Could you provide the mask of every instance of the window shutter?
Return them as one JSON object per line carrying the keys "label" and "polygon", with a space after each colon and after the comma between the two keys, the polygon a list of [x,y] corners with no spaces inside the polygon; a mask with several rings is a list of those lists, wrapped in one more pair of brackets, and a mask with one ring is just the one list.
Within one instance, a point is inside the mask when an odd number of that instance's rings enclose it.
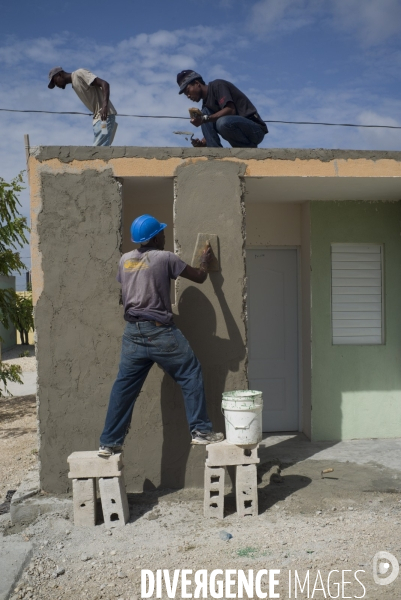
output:
{"label": "window shutter", "polygon": [[332,285],[332,324],[333,344],[360,345],[383,344],[382,291],[382,263],[383,249],[381,245],[371,244],[331,244]]}

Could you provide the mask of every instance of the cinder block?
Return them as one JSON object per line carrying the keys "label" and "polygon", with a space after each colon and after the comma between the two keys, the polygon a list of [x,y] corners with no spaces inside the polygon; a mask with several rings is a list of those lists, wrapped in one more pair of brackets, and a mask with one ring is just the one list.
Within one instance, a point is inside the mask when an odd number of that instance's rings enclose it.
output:
{"label": "cinder block", "polygon": [[104,521],[107,528],[123,527],[129,519],[129,508],[123,475],[122,477],[99,478],[99,485]]}
{"label": "cinder block", "polygon": [[213,517],[223,519],[224,517],[224,495],[225,469],[222,467],[210,467],[205,464],[204,489],[204,517]]}
{"label": "cinder block", "polygon": [[249,465],[241,465],[236,467],[236,503],[238,516],[258,516],[258,501],[257,478],[257,469],[255,464]]}
{"label": "cinder block", "polygon": [[73,479],[73,498],[74,524],[77,526],[91,527],[96,525],[96,479],[92,478],[86,479]]}
{"label": "cinder block", "polygon": [[210,444],[205,447],[208,454],[206,461],[206,465],[211,466],[225,466],[232,465],[255,464],[259,463],[258,452],[259,443],[251,446],[244,447],[231,444],[225,440],[215,444]]}
{"label": "cinder block", "polygon": [[122,453],[118,453],[108,457],[99,457],[96,451],[85,451],[81,452],[73,452],[67,459],[70,471],[68,477],[73,479],[110,477],[117,477],[121,475],[121,470],[123,466],[122,459]]}

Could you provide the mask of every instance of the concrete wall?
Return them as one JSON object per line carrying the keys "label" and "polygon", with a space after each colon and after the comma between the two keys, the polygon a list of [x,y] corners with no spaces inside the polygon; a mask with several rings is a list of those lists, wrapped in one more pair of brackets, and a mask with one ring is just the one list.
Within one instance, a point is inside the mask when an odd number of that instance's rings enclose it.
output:
{"label": "concrete wall", "polygon": [[310,214],[310,203],[306,202],[301,205],[301,321],[300,325],[301,341],[301,393],[302,397],[301,408],[301,430],[311,439],[311,382],[312,375],[311,350],[311,339],[312,335],[311,326],[311,237]]}
{"label": "concrete wall", "polygon": [[43,274],[43,289],[36,305],[35,314],[38,372],[38,409],[40,440],[41,485],[45,491],[60,493],[66,492],[70,485],[67,476],[67,456],[74,450],[97,449],[99,435],[102,429],[111,385],[117,369],[123,325],[122,311],[119,305],[119,286],[115,280],[116,268],[120,257],[121,199],[118,183],[108,170],[100,174],[92,169],[80,174],[41,173],[41,204],[37,227]]}
{"label": "concrete wall", "polygon": [[[311,256],[312,318],[312,440],[332,440],[373,437],[401,437],[401,314],[400,309],[401,287],[401,204],[381,202],[312,202],[311,207]],[[330,247],[332,242],[345,243],[373,243],[384,244],[385,318],[385,344],[366,346],[332,346],[331,321],[331,280]]]}
{"label": "concrete wall", "polygon": [[257,202],[252,202],[252,194],[246,194],[246,243],[247,247],[286,246],[301,246],[301,204],[291,203]]}
{"label": "concrete wall", "polygon": [[[172,202],[173,180],[161,182],[122,180],[122,186],[108,170],[101,172],[87,169],[80,173],[41,172],[35,184],[35,209],[37,216],[33,233],[41,263],[42,289],[35,308],[37,340],[41,483],[44,490],[55,493],[64,493],[71,487],[67,475],[67,456],[73,451],[95,449],[103,426],[111,387],[117,373],[121,339],[124,324],[122,309],[118,302],[119,290],[115,277],[121,249],[128,250],[133,246],[129,240],[129,225],[136,215],[149,211],[169,223],[167,232],[170,247],[174,233]],[[218,233],[220,239],[222,272],[214,274],[201,286],[182,279],[177,282],[176,323],[188,338],[203,367],[209,412],[216,429],[222,431],[221,395],[224,390],[247,388],[244,309],[245,296],[244,217],[242,176],[244,171],[240,164],[210,162],[184,166],[176,172],[175,215],[175,247],[185,261],[190,262],[198,232]],[[192,447],[180,389],[159,367],[153,366],[135,406],[131,430],[127,437],[125,448],[125,476],[129,492],[160,487],[202,486],[205,452],[204,446]]]}

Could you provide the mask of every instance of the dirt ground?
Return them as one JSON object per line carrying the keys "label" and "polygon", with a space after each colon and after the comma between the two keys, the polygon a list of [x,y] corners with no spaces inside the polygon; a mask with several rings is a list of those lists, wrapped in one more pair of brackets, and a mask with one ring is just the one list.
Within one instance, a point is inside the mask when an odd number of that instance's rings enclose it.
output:
{"label": "dirt ground", "polygon": [[[374,583],[372,573],[373,558],[378,551],[388,551],[401,561],[401,473],[374,464],[364,465],[307,460],[290,465],[267,462],[259,466],[259,516],[239,519],[235,511],[235,500],[232,493],[227,494],[225,520],[203,518],[203,490],[160,491],[129,495],[130,521],[124,528],[106,531],[99,509],[99,524],[92,528],[74,527],[71,514],[67,511],[59,515],[42,516],[27,527],[11,526],[8,513],[0,516],[0,534],[7,540],[31,540],[34,545],[34,556],[12,598],[38,600],[130,600],[141,597],[140,582],[142,569],[168,569],[172,579],[174,569],[192,569],[189,579],[194,580],[194,571],[202,569],[240,570],[256,572],[263,569],[277,569],[281,572],[275,576],[280,582],[275,591],[283,598],[301,598],[360,597],[378,600],[401,600],[401,574],[393,584],[384,587]],[[15,488],[22,475],[36,464],[35,402],[33,397],[0,400],[0,453],[0,488],[3,501],[7,490]],[[309,592],[294,591],[295,569],[302,586],[309,571]],[[322,479],[321,471],[329,466],[335,470]],[[269,598],[267,580],[264,576],[261,586]],[[168,597],[163,583],[161,598]],[[232,537],[226,541],[222,532],[228,532]],[[220,598],[230,598],[226,589]],[[181,597],[179,584],[175,598]],[[289,571],[292,578],[289,587]]]}
{"label": "dirt ground", "polygon": [[29,469],[37,463],[36,397],[32,395],[12,398],[0,398],[0,503],[4,500],[7,491],[16,489]]}

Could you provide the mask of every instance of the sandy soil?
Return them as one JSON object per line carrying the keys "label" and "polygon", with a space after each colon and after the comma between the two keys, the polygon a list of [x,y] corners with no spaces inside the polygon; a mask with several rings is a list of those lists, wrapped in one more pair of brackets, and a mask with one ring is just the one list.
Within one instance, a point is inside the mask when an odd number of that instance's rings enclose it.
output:
{"label": "sandy soil", "polygon": [[[36,371],[35,347],[32,345],[25,346],[19,345],[7,351],[2,352],[1,360],[7,364],[16,364],[20,366],[23,372],[32,372]],[[28,356],[21,357],[20,355],[28,352]]]}
{"label": "sandy soil", "polygon": [[[277,464],[267,462],[259,467],[259,516],[240,519],[236,515],[234,496],[229,493],[226,498],[226,515],[223,521],[203,518],[203,490],[160,491],[129,495],[130,521],[124,528],[106,531],[100,512],[98,526],[90,528],[75,527],[69,513],[39,517],[36,522],[25,528],[11,526],[8,515],[0,516],[0,530],[7,540],[31,540],[36,548],[30,565],[11,599],[29,598],[33,600],[129,600],[141,597],[140,588],[141,569],[169,569],[172,578],[174,569],[207,570],[210,574],[213,569],[253,570],[280,569],[278,591],[281,598],[288,599],[288,574],[297,571],[302,584],[309,570],[310,584],[309,595],[298,590],[298,598],[328,598],[327,574],[334,569],[340,571],[332,574],[331,597],[362,597],[372,600],[399,600],[401,596],[401,576],[390,586],[374,585],[372,574],[373,557],[380,550],[389,551],[401,561],[401,478],[399,473],[373,464],[361,466],[353,464],[306,460],[292,465],[281,465],[281,476],[277,476]],[[0,461],[1,494],[13,486],[34,463],[35,433],[34,398],[2,400],[0,411],[3,435],[0,439],[0,452],[8,459]],[[337,596],[336,582],[341,581],[341,571],[345,571],[345,591]],[[333,467],[335,471],[322,480],[321,469]],[[319,579],[313,597],[312,592],[319,573],[321,574],[326,597]],[[221,539],[221,531],[229,532],[233,537],[227,541]],[[356,570],[366,592],[353,576]],[[162,598],[168,598],[163,586]],[[269,590],[264,582],[262,589]]]}
{"label": "sandy soil", "polygon": [[29,469],[36,464],[37,460],[36,396],[31,396],[0,398],[0,504],[4,500],[7,490],[15,490]]}

